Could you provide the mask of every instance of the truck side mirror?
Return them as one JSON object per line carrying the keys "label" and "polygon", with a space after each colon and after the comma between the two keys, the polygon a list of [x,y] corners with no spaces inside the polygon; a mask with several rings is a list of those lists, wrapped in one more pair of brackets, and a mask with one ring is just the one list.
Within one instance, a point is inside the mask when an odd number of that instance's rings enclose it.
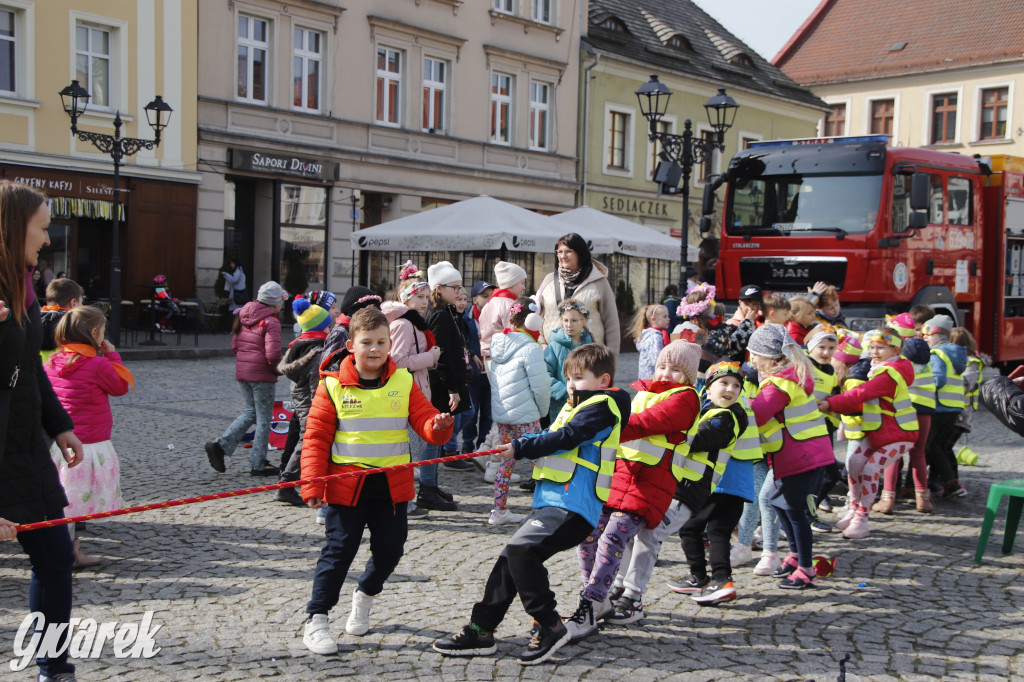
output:
{"label": "truck side mirror", "polygon": [[928,214],[924,211],[912,211],[909,216],[908,227],[911,229],[921,229],[926,227],[928,223]]}
{"label": "truck side mirror", "polygon": [[930,194],[930,174],[922,172],[916,172],[912,175],[911,182],[911,191],[910,198],[911,210],[916,211],[926,210],[929,208]]}
{"label": "truck side mirror", "polygon": [[715,189],[717,188],[718,184],[709,177],[705,182],[701,209],[702,215],[710,215],[714,213],[715,209]]}
{"label": "truck side mirror", "polygon": [[700,233],[705,234],[709,233],[712,229],[712,219],[708,216],[703,216],[700,221]]}

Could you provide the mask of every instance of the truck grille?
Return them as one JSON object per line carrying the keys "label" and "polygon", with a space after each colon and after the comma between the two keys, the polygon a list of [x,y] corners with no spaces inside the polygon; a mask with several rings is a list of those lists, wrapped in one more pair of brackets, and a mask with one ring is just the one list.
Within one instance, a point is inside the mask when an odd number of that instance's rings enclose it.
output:
{"label": "truck grille", "polygon": [[820,281],[826,282],[841,290],[845,282],[847,259],[843,257],[746,257],[740,259],[740,281],[745,284],[758,284],[766,288],[779,291],[796,290],[802,291]]}

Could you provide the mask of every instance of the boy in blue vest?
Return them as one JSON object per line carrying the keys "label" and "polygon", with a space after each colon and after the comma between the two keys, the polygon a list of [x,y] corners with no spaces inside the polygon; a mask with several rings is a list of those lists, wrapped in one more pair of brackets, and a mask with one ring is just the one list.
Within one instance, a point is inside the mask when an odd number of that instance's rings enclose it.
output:
{"label": "boy in blue vest", "polygon": [[544,562],[557,553],[575,548],[595,529],[602,510],[602,497],[606,500],[619,434],[630,416],[630,396],[625,392],[611,387],[615,372],[615,359],[609,348],[596,344],[586,344],[573,350],[563,363],[569,399],[548,433],[521,438],[501,447],[503,457],[537,460],[533,475],[537,482],[533,503],[533,510],[504,548],[488,578],[482,599],[474,605],[470,623],[457,633],[436,641],[432,648],[446,656],[492,655],[496,650],[494,633],[518,594],[533,623],[529,643],[518,659],[523,666],[543,663],[572,638],[574,622],[562,623]]}
{"label": "boy in blue vest", "polygon": [[[439,413],[422,393],[406,369],[398,369],[389,355],[391,344],[388,321],[380,310],[369,306],[352,315],[345,347],[329,355],[320,366],[321,379],[311,404],[301,454],[301,474],[304,479],[410,463],[407,427],[412,427],[427,442],[442,446],[453,433],[453,416]],[[324,655],[337,653],[337,644],[330,634],[328,612],[338,603],[341,589],[366,527],[370,529],[370,558],[354,592],[346,632],[351,635],[364,635],[370,628],[369,616],[373,601],[402,556],[407,535],[407,504],[415,495],[412,468],[309,483],[302,486],[302,498],[311,509],[327,508],[325,523],[326,541],[316,567],[303,642],[312,652]]]}

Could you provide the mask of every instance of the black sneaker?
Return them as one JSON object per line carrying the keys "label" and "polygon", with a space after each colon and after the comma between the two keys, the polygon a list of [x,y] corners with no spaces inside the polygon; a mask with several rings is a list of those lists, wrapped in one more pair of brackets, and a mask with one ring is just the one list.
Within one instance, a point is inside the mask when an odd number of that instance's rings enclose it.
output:
{"label": "black sneaker", "polygon": [[554,628],[549,629],[534,621],[530,634],[531,638],[526,648],[519,656],[519,662],[523,665],[535,665],[547,661],[559,649],[570,641],[571,634],[560,619],[558,625]]}
{"label": "black sneaker", "polygon": [[436,486],[425,486],[421,485],[419,493],[416,500],[416,506],[424,509],[440,511],[455,511],[458,507],[457,503],[451,500],[447,500],[442,497],[439,490]]}
{"label": "black sneaker", "polygon": [[598,624],[595,615],[593,602],[581,593],[576,611],[565,622],[565,626],[570,634],[570,641],[578,641],[588,636],[598,629]]}
{"label": "black sneaker", "polygon": [[531,478],[519,484],[519,489],[529,492],[534,492],[536,485],[536,481]]}
{"label": "black sneaker", "polygon": [[711,606],[735,600],[737,597],[737,592],[731,578],[708,585],[699,595],[695,595],[692,599],[699,604],[703,606]]}
{"label": "black sneaker", "polygon": [[260,469],[250,469],[250,475],[259,477],[278,476],[280,473],[280,469],[269,464],[265,464]]}
{"label": "black sneaker", "polygon": [[686,578],[669,580],[666,584],[673,591],[680,594],[697,594],[701,592],[703,588],[710,583],[710,577],[698,578],[691,574]]}
{"label": "black sneaker", "polygon": [[[466,470],[471,470],[475,468],[473,464],[468,460],[458,460],[446,462],[444,463],[444,467],[455,470],[465,471]],[[443,456],[451,456],[459,454],[458,452],[452,452],[446,451]]]}
{"label": "black sneaker", "polygon": [[828,497],[823,497],[821,501],[819,502],[818,507],[819,510],[826,513],[831,513],[834,509],[833,505],[831,501]]}
{"label": "black sneaker", "polygon": [[451,503],[454,499],[452,494],[439,487],[436,488],[438,496],[447,501]]}
{"label": "black sneaker", "polygon": [[276,499],[277,501],[291,504],[297,506],[306,506],[300,494],[295,487],[290,487],[286,488],[277,489]]}
{"label": "black sneaker", "polygon": [[222,473],[226,472],[225,461],[225,453],[218,441],[210,441],[205,444],[205,448],[211,467],[216,471]]}
{"label": "black sneaker", "polygon": [[434,650],[446,656],[463,656],[463,657],[494,654],[496,650],[496,644],[493,634],[484,635],[470,625],[465,625],[462,631],[435,641],[432,646]]}
{"label": "black sneaker", "polygon": [[624,625],[639,621],[645,617],[642,602],[621,595],[613,604],[614,612],[604,619],[607,623]]}
{"label": "black sneaker", "polygon": [[833,526],[821,520],[813,520],[811,524],[812,531],[820,533],[831,533]]}
{"label": "black sneaker", "polygon": [[614,587],[609,590],[608,595],[608,600],[613,603],[617,601],[622,598],[625,592],[625,587]]}

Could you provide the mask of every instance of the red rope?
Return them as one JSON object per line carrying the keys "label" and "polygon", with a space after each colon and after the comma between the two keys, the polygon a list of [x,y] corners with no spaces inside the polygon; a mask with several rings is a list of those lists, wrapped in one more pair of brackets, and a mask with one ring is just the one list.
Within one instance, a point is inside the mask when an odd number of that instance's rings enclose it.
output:
{"label": "red rope", "polygon": [[436,464],[488,455],[496,454],[500,451],[496,449],[406,463],[387,467],[362,469],[343,473],[293,481],[285,481],[262,486],[200,496],[155,503],[90,514],[31,523],[16,526],[16,532],[22,532],[135,513],[157,509],[162,509],[213,500],[222,499],[298,486],[312,482],[333,480],[389,471],[399,471],[432,464]]}

